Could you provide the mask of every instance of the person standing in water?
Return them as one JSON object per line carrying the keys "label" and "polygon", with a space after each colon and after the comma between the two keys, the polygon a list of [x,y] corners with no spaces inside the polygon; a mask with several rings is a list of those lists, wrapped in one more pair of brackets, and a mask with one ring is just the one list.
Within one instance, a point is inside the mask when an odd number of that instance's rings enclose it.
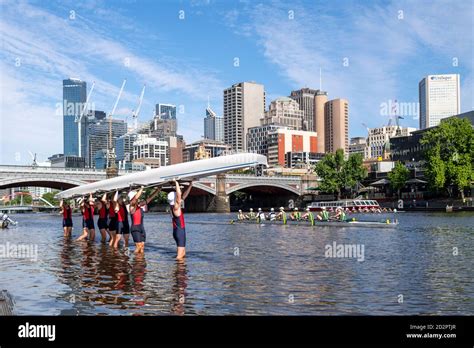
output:
{"label": "person standing in water", "polygon": [[63,226],[64,236],[66,237],[70,237],[72,233],[73,224],[72,219],[72,210],[69,204],[68,203],[61,200],[59,205],[60,209],[60,214],[62,214],[63,218]]}
{"label": "person standing in water", "polygon": [[105,199],[102,196],[102,200],[97,200],[97,206],[99,217],[97,224],[101,235],[101,243],[106,243],[107,231],[108,226],[107,222],[108,214],[108,210],[106,205],[103,200]]}
{"label": "person standing in water", "polygon": [[93,220],[94,214],[94,200],[91,193],[87,202],[85,197],[80,199],[79,203],[81,208],[81,210],[83,217],[83,233],[80,237],[75,240],[80,241],[85,239],[89,237],[89,240],[92,241],[95,239],[95,235],[94,218]]}
{"label": "person standing in water", "polygon": [[143,218],[144,214],[147,210],[148,205],[158,194],[161,190],[161,188],[156,188],[154,192],[145,200],[144,204],[140,204],[139,199],[143,192],[143,185],[138,192],[134,191],[130,191],[128,195],[130,203],[129,207],[129,211],[131,216],[131,226],[130,230],[132,235],[133,240],[136,246],[135,253],[140,254],[144,254],[144,248],[146,239],[146,235],[143,222]]}
{"label": "person standing in water", "polygon": [[114,249],[119,247],[119,243],[123,234],[124,242],[124,247],[128,249],[129,232],[130,234],[129,227],[128,216],[127,209],[123,200],[122,196],[120,196],[118,191],[116,191],[113,201],[114,201],[114,210],[117,216],[117,233],[116,233],[113,245]]}
{"label": "person standing in water", "polygon": [[115,238],[117,227],[117,215],[116,215],[113,202],[107,199],[107,193],[105,193],[102,198],[101,200],[102,202],[105,206],[108,212],[108,218],[107,231],[109,235],[109,246],[113,246],[113,245]]}
{"label": "person standing in water", "polygon": [[181,260],[185,257],[186,253],[185,249],[186,243],[186,236],[184,216],[181,207],[182,202],[186,199],[190,192],[192,188],[192,183],[191,181],[188,187],[183,194],[178,181],[174,180],[175,187],[175,191],[170,192],[167,197],[169,205],[171,206],[170,212],[172,217],[173,231],[173,237],[177,245],[177,254],[176,259]]}

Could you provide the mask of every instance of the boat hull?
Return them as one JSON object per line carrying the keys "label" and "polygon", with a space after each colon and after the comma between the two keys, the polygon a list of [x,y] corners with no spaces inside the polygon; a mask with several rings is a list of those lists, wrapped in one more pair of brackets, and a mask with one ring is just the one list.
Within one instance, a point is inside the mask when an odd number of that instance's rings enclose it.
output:
{"label": "boat hull", "polygon": [[[363,228],[396,228],[398,225],[398,223],[389,222],[389,223],[384,222],[368,221],[350,221],[346,222],[338,221],[321,221],[315,222],[313,226],[307,221],[287,221],[287,225],[294,226],[321,227],[327,227],[350,228],[354,227]],[[263,225],[285,225],[282,221],[273,221],[267,220],[258,222],[255,220],[245,220],[241,221],[237,220],[230,223],[246,224]]]}

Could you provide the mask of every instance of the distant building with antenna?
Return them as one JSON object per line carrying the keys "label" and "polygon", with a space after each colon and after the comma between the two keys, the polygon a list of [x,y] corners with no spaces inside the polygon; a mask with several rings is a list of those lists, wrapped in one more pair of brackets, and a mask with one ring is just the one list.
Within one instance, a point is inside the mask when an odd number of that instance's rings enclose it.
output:
{"label": "distant building with antenna", "polygon": [[204,119],[204,138],[224,142],[224,118],[219,116],[213,111],[208,103],[206,110],[206,116]]}

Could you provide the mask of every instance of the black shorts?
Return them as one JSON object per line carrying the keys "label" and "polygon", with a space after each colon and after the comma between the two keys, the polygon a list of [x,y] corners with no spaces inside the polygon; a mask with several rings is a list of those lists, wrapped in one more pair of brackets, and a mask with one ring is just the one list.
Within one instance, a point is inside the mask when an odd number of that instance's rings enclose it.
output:
{"label": "black shorts", "polygon": [[117,222],[117,234],[130,234],[129,227],[128,223],[120,222],[121,221]]}
{"label": "black shorts", "polygon": [[108,228],[107,219],[108,218],[99,218],[97,223],[99,230],[103,229],[107,229]]}
{"label": "black shorts", "polygon": [[130,229],[132,236],[134,242],[136,243],[145,242],[146,240],[146,235],[144,227],[141,225],[134,225],[136,226],[131,226],[131,229]]}
{"label": "black shorts", "polygon": [[116,217],[111,217],[113,218],[109,218],[109,220],[108,227],[109,231],[117,231],[117,224],[118,222]]}
{"label": "black shorts", "polygon": [[92,219],[84,220],[83,218],[83,228],[91,229],[95,229],[94,224],[94,220]]}
{"label": "black shorts", "polygon": [[186,235],[185,228],[174,228],[173,231],[173,237],[178,247],[185,247],[186,245]]}
{"label": "black shorts", "polygon": [[73,223],[71,218],[64,218],[63,221],[63,227],[73,227]]}

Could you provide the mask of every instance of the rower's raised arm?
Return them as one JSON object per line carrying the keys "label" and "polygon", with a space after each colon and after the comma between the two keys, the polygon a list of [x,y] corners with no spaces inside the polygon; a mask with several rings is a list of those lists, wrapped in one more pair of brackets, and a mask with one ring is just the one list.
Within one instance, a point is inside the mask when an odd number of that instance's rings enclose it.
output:
{"label": "rower's raised arm", "polygon": [[161,190],[161,187],[157,187],[159,188],[156,188],[154,192],[146,199],[146,203],[147,205],[158,195]]}
{"label": "rower's raised arm", "polygon": [[184,200],[186,199],[190,192],[192,188],[193,183],[192,180],[189,184],[189,185],[185,192],[183,193],[182,198]]}
{"label": "rower's raised arm", "polygon": [[114,196],[113,200],[114,206],[114,211],[117,213],[118,212],[120,208],[118,204],[118,198],[119,194],[118,190],[117,190]]}
{"label": "rower's raised arm", "polygon": [[176,197],[175,202],[175,206],[179,207],[181,206],[182,194],[182,193],[179,182],[176,180],[174,180],[175,186]]}

